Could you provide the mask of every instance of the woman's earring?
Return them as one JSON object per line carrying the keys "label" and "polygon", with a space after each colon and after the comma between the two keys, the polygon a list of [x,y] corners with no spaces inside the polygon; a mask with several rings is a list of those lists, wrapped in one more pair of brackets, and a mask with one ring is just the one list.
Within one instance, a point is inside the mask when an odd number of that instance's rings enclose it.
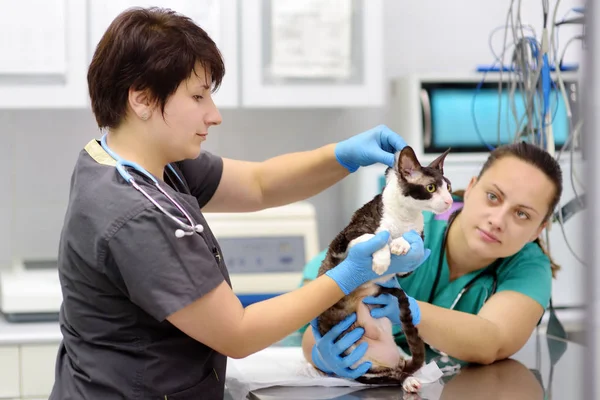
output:
{"label": "woman's earring", "polygon": [[148,119],[148,115],[145,111],[141,116],[142,120],[144,120],[144,121]]}

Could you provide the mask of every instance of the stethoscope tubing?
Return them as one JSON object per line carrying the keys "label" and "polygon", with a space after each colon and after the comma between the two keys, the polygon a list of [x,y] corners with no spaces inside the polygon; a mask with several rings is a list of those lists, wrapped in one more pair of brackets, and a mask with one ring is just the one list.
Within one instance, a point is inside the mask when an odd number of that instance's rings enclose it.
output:
{"label": "stethoscope tubing", "polygon": [[[201,224],[196,224],[192,218],[179,203],[168,194],[160,185],[157,179],[142,167],[139,164],[123,159],[108,146],[106,139],[106,133],[101,137],[101,146],[116,162],[116,169],[126,182],[130,184],[141,193],[165,215],[175,222],[180,228],[175,231],[175,236],[178,238],[203,232],[204,228]],[[185,216],[189,223],[185,223],[170,213],[163,207],[138,184],[130,173],[126,171],[125,167],[129,167],[141,173],[152,181],[157,189]],[[178,179],[182,182],[182,180],[170,164],[168,166]]]}

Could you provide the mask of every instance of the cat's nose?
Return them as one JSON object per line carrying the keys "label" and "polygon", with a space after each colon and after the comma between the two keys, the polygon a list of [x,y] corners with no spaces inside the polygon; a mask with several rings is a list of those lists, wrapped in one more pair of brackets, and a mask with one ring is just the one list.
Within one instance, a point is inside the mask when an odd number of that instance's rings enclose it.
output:
{"label": "cat's nose", "polygon": [[452,198],[448,199],[445,199],[444,202],[446,205],[451,205],[453,202]]}

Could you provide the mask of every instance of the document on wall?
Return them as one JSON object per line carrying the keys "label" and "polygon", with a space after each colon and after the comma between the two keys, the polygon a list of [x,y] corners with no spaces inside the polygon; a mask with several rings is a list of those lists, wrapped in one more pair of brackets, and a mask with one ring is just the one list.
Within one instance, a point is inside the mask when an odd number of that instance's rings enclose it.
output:
{"label": "document on wall", "polygon": [[275,78],[315,78],[348,79],[351,73],[351,58],[352,0],[271,0],[271,58],[270,73]]}

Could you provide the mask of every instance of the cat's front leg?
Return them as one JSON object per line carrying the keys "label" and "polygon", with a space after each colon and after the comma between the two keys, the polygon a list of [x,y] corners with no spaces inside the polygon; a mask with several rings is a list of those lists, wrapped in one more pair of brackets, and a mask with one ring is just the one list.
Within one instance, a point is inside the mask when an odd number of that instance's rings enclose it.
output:
{"label": "cat's front leg", "polygon": [[390,250],[392,254],[399,255],[405,255],[410,249],[410,244],[401,236],[391,241]]}
{"label": "cat's front leg", "polygon": [[373,259],[372,270],[379,275],[383,275],[388,269],[391,262],[391,258],[390,247],[386,244],[385,246],[373,253]]}
{"label": "cat's front leg", "polygon": [[[391,260],[390,246],[387,244],[378,250],[373,253],[373,257],[372,270],[379,275],[383,275],[389,267]],[[353,246],[359,243],[367,241],[376,235],[372,234],[364,234],[359,237],[350,241],[348,246],[348,250]]]}

